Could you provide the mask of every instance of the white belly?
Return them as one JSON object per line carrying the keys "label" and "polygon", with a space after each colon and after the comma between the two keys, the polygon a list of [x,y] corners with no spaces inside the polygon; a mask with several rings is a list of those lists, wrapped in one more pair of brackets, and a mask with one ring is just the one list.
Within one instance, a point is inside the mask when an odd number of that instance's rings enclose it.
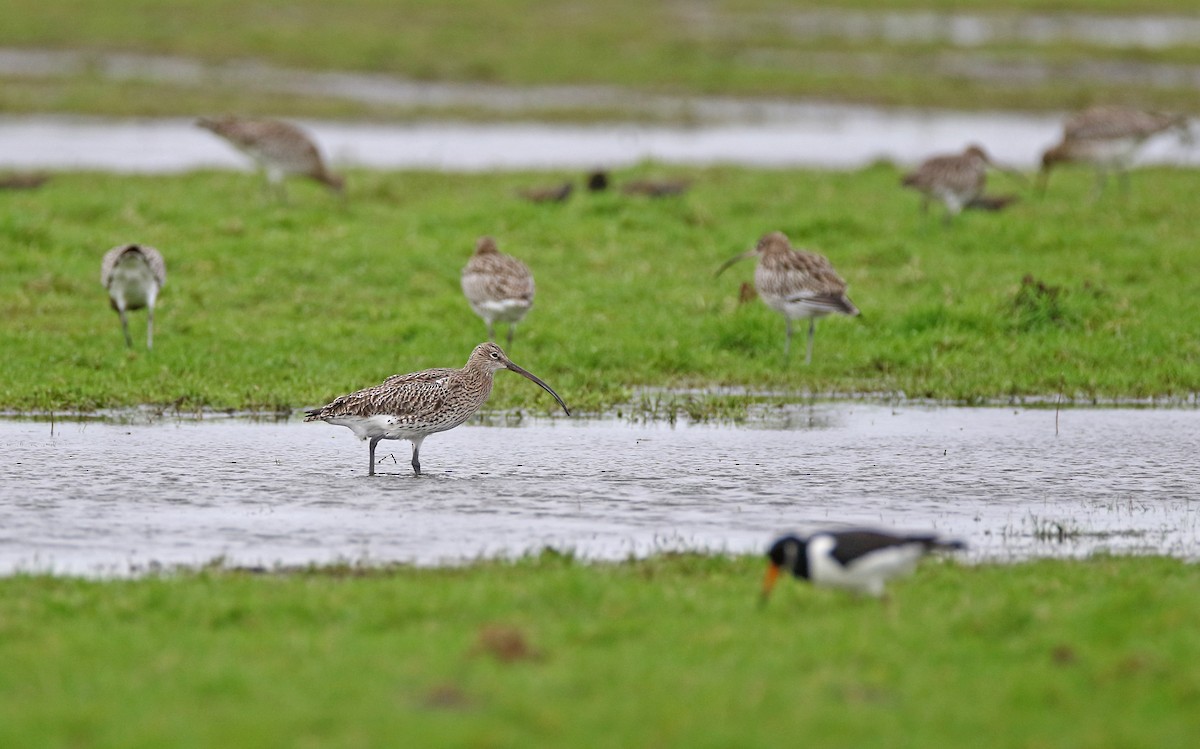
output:
{"label": "white belly", "polygon": [[832,310],[827,306],[814,304],[802,299],[792,299],[771,295],[762,295],[763,301],[772,309],[791,319],[801,319],[818,318],[830,314]]}
{"label": "white belly", "polygon": [[532,306],[530,302],[519,299],[507,299],[472,303],[472,307],[477,315],[490,322],[499,322],[512,323],[519,322],[527,313]]}
{"label": "white belly", "polygon": [[1084,158],[1102,166],[1113,168],[1127,168],[1131,163],[1138,148],[1142,142],[1139,138],[1128,138],[1096,139],[1082,142],[1078,147],[1081,154]]}
{"label": "white belly", "polygon": [[128,260],[124,259],[117,264],[113,271],[108,287],[110,295],[119,308],[128,309],[137,309],[153,305],[158,291],[158,283],[147,263],[133,255],[127,255]]}
{"label": "white belly", "polygon": [[872,552],[844,566],[828,556],[833,544],[832,539],[816,539],[809,544],[809,576],[813,582],[821,585],[848,589],[876,596],[883,594],[886,580],[912,573],[925,551],[923,545],[919,543],[890,547]]}

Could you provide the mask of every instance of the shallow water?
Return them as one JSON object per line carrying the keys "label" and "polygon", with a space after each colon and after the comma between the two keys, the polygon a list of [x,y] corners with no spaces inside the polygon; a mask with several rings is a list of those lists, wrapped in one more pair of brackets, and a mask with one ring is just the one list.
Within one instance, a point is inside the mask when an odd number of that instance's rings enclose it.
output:
{"label": "shallow water", "polygon": [[[458,171],[615,167],[650,160],[679,165],[737,164],[760,167],[857,168],[881,159],[910,165],[936,153],[956,151],[973,142],[983,143],[998,162],[1018,167],[1034,167],[1044,149],[1058,140],[1062,115],[1028,115],[994,112],[975,113],[886,110],[855,106],[811,105],[792,121],[684,127],[623,124],[591,125],[424,123],[397,125],[302,121],[335,164],[391,169],[428,169]],[[172,173],[204,168],[249,169],[251,161],[188,119],[113,120],[63,117],[0,117],[0,169],[91,169],[130,173]],[[1200,141],[1187,146],[1168,134],[1151,140],[1139,155],[1139,162],[1200,166]]]}
{"label": "shallow water", "polygon": [[412,477],[408,443],[381,443],[381,475],[366,476],[367,449],[345,429],[319,424],[219,419],[140,425],[87,422],[0,421],[0,463],[8,476],[0,489],[0,572],[48,570],[60,573],[129,574],[162,565],[201,564],[218,557],[237,565],[296,564],[339,560],[433,564],[528,552],[551,546],[590,558],[619,558],[675,548],[757,553],[776,533],[848,523],[907,529],[934,529],[968,540],[974,560],[1087,554],[1100,550],[1200,557],[1199,412],[1195,410],[1053,410],[897,408],[857,404],[794,406],[755,428],[703,425],[635,425],[613,421],[549,420],[518,427],[467,426],[429,438],[422,448],[423,477]]}

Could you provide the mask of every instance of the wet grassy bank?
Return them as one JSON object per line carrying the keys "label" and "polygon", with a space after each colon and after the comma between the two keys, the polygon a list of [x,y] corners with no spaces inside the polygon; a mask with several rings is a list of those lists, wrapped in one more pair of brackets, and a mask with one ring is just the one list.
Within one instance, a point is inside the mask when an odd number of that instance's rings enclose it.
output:
{"label": "wet grassy bank", "polygon": [[[1004,213],[970,213],[949,228],[918,211],[916,195],[898,188],[898,171],[885,165],[853,173],[720,168],[699,170],[646,166],[613,175],[618,182],[640,175],[689,175],[695,187],[682,197],[654,201],[615,193],[579,194],[563,205],[532,205],[514,197],[514,188],[583,175],[509,174],[354,173],[344,203],[306,184],[294,184],[288,206],[270,201],[251,174],[209,173],[161,177],[60,174],[38,191],[7,194],[0,206],[4,370],[0,407],[19,410],[79,411],[150,403],[170,408],[289,410],[318,403],[399,372],[461,364],[486,332],[461,295],[458,277],[478,235],[487,234],[532,266],[538,285],[535,307],[517,333],[512,359],[547,380],[579,411],[603,411],[638,399],[642,388],[735,386],[788,393],[890,393],[960,402],[1024,396],[1072,399],[1185,397],[1200,390],[1200,305],[1190,198],[1200,186],[1195,171],[1147,170],[1135,174],[1133,195],[1089,201],[1090,173],[1057,174],[1045,199],[1028,196]],[[739,286],[753,277],[749,260],[714,279],[719,264],[775,228],[828,256],[846,279],[863,316],[819,321],[813,365],[782,358],[784,320],[759,302],[739,303]],[[98,277],[100,257],[110,246],[127,242],[152,243],[166,255],[169,278],[159,304],[154,352],[144,349],[144,314],[135,313],[131,327],[138,345],[128,352]],[[492,405],[552,411],[552,399],[519,378],[500,376]],[[736,395],[700,400],[722,410],[742,400]]]}
{"label": "wet grassy bank", "polygon": [[894,587],[890,604],[789,584],[763,609],[756,605],[761,558],[671,556],[620,564],[584,565],[550,554],[514,563],[483,563],[460,569],[326,570],[282,575],[215,571],[109,582],[22,576],[0,579],[0,743],[6,746],[290,746],[357,747],[402,743],[426,746],[778,746],[779,736],[818,735],[829,745],[974,746],[1189,747],[1200,728],[1200,639],[1191,623],[1200,615],[1197,566],[1163,558],[1110,558],[972,567],[932,562]]}

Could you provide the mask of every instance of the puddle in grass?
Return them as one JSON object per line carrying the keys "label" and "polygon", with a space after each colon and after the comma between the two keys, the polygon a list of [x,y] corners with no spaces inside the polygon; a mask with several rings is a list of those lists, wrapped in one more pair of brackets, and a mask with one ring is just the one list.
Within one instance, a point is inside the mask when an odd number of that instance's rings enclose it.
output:
{"label": "puddle in grass", "polygon": [[306,564],[339,561],[446,563],[554,548],[601,560],[670,550],[758,552],[779,532],[852,524],[939,531],[968,541],[973,559],[1021,559],[1040,556],[1077,556],[1103,551],[1200,557],[1200,411],[1138,409],[961,409],[824,404],[790,407],[759,427],[549,420],[518,427],[468,426],[428,438],[422,451],[424,477],[411,474],[408,442],[381,442],[379,476],[366,476],[367,448],[345,429],[322,424],[219,419],[139,425],[91,422],[0,421],[0,461],[8,475],[0,490],[0,572],[41,571],[75,574],[130,574],[164,565],[199,565],[219,557],[232,565]]}
{"label": "puddle in grass", "polygon": [[[1064,113],[1042,115],[1013,113],[894,110],[848,105],[765,103],[790,113],[788,119],[692,126],[626,124],[560,125],[533,123],[478,124],[447,122],[384,124],[301,121],[336,165],[384,169],[429,169],[455,172],[616,168],[650,160],[678,166],[728,164],[767,168],[854,169],[882,160],[912,165],[933,154],[958,151],[971,143],[983,143],[996,162],[1029,169],[1039,163],[1040,153],[1059,139]],[[196,127],[192,119],[109,119],[40,116],[0,118],[0,169],[84,169],[131,173],[173,173],[199,169],[250,169],[251,162],[220,139]],[[1200,165],[1200,143],[1166,135],[1150,140],[1138,154],[1138,164]]]}

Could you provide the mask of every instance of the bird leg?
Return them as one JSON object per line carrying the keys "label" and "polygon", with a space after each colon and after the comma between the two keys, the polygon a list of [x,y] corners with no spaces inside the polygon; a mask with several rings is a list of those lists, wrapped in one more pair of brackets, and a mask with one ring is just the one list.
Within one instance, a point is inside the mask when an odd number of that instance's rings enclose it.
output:
{"label": "bird leg", "polygon": [[129,332],[126,312],[123,306],[118,308],[118,312],[125,340],[128,348],[132,348],[132,340]]}
{"label": "bird leg", "polygon": [[383,437],[375,437],[370,439],[369,444],[369,476],[375,475],[375,453],[377,444]]}
{"label": "bird leg", "polygon": [[785,360],[789,358],[790,354],[790,344],[793,332],[792,325],[792,320],[790,317],[786,318],[786,326],[785,349],[784,353],[785,355]]}
{"label": "bird leg", "polygon": [[154,309],[153,303],[147,307],[148,314],[147,331],[147,349],[152,349],[153,341]]}
{"label": "bird leg", "polygon": [[515,329],[515,323],[511,323],[508,328],[507,339],[507,347],[511,350]]}
{"label": "bird leg", "polygon": [[489,320],[487,321],[488,329],[488,342],[494,342],[495,335],[494,332],[494,325],[493,321]]}
{"label": "bird leg", "polygon": [[1107,181],[1107,171],[1101,168],[1096,171],[1096,181],[1093,189],[1092,196],[1092,201],[1098,201],[1101,197],[1105,189]]}
{"label": "bird leg", "polygon": [[1130,173],[1126,170],[1122,169],[1122,170],[1117,171],[1117,180],[1121,195],[1123,199],[1127,199],[1130,191]]}
{"label": "bird leg", "polygon": [[815,329],[815,318],[810,318],[807,341],[807,350],[805,362],[806,365],[811,364],[812,358],[813,344]]}
{"label": "bird leg", "polygon": [[421,474],[419,459],[419,450],[424,437],[412,439],[413,450],[411,463],[416,476],[420,476]]}

